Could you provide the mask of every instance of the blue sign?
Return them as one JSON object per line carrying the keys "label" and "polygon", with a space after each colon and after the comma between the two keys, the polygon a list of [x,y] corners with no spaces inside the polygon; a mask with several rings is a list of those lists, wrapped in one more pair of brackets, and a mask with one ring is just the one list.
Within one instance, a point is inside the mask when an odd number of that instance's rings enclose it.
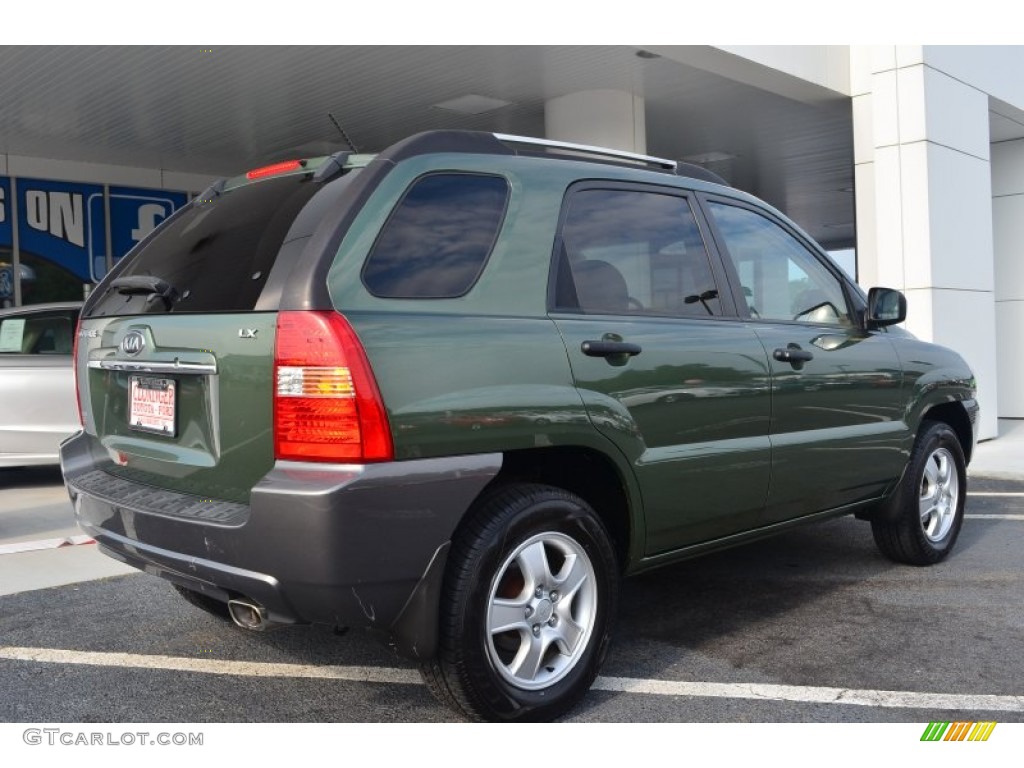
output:
{"label": "blue sign", "polygon": [[[173,213],[187,202],[187,197],[184,193],[159,190],[112,187],[110,193],[111,236],[113,257],[115,263]],[[103,198],[90,201],[89,212],[90,226],[99,234],[93,236],[89,253],[90,258],[91,280],[98,281],[106,272],[106,247]]]}
{"label": "blue sign", "polygon": [[83,280],[91,280],[88,255],[94,238],[104,238],[104,227],[89,226],[86,213],[97,198],[102,203],[103,188],[96,185],[25,179],[18,179],[19,206],[18,219],[20,249],[44,258],[63,267]]}
{"label": "blue sign", "polygon": [[[96,282],[105,275],[107,263],[107,230],[103,188],[99,185],[18,178],[18,220],[19,249],[60,265],[83,281]],[[161,190],[113,187],[109,191],[110,228],[113,259],[115,263],[173,213],[187,203],[186,193]],[[13,246],[13,204],[10,178],[0,177],[0,249]]]}
{"label": "blue sign", "polygon": [[10,180],[4,177],[0,177],[0,248],[8,248],[12,246],[13,242],[13,228],[10,215],[11,207]]}

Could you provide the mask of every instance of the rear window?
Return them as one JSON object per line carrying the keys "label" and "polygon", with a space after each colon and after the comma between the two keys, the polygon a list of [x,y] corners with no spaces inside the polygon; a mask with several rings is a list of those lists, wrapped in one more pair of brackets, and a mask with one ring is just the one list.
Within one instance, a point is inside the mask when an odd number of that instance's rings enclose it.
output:
{"label": "rear window", "polygon": [[363,271],[363,282],[372,294],[386,298],[451,298],[464,295],[476,281],[494,244],[504,216],[508,198],[508,184],[503,177],[488,175],[438,173],[421,177],[410,187],[385,224],[369,255]]}
{"label": "rear window", "polygon": [[192,205],[161,227],[147,243],[131,257],[131,262],[116,277],[149,276],[159,278],[174,287],[178,297],[167,309],[162,301],[147,301],[147,295],[126,295],[117,288],[109,288],[92,309],[94,315],[119,315],[169,311],[173,313],[253,310],[286,235],[300,210],[323,186],[313,182],[310,175],[302,174],[270,179],[239,187],[198,205]]}

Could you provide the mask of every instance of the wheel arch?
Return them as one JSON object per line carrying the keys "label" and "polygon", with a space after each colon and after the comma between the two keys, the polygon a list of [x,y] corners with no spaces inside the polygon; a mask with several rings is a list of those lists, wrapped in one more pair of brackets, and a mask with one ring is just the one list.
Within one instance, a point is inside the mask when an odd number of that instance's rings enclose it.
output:
{"label": "wheel arch", "polygon": [[580,497],[592,507],[604,524],[612,540],[621,570],[625,573],[641,558],[644,535],[640,494],[631,473],[607,454],[594,448],[582,446],[554,446],[531,449],[507,451],[504,455],[501,470],[480,495],[498,486],[518,482],[539,483],[561,488]]}
{"label": "wheel arch", "polygon": [[639,488],[625,460],[593,447],[575,444],[510,450],[501,454],[501,466],[487,484],[480,489],[433,558],[399,618],[390,629],[389,641],[401,655],[421,660],[432,658],[436,650],[440,594],[448,567],[450,546],[465,526],[469,525],[482,500],[503,486],[519,483],[538,483],[563,489],[580,497],[592,507],[607,529],[622,576],[630,573],[633,565],[642,559],[645,532]]}
{"label": "wheel arch", "polygon": [[[956,435],[964,455],[965,466],[970,463],[974,442],[973,422],[967,409],[962,401],[947,401],[934,404],[923,409],[918,418],[911,445],[926,428],[929,423],[942,423],[949,427]],[[870,521],[891,522],[898,515],[898,506],[893,502],[898,496],[910,464],[910,457],[908,453],[908,461],[898,479],[879,503],[856,512],[856,517],[861,520]]]}
{"label": "wheel arch", "polygon": [[955,432],[961,445],[966,463],[970,463],[974,445],[973,426],[969,414],[961,401],[953,401],[933,405],[925,410],[921,416],[921,422],[934,421],[945,423]]}

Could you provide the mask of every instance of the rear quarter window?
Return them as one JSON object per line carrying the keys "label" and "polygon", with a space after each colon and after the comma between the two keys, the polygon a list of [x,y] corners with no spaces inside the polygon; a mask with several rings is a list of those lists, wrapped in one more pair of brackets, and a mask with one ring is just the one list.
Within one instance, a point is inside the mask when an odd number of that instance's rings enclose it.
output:
{"label": "rear quarter window", "polygon": [[389,217],[372,248],[363,270],[363,282],[373,295],[384,298],[453,298],[466,294],[479,276],[494,245],[504,217],[509,195],[508,182],[501,176],[455,173],[434,173],[420,178],[413,183]]}

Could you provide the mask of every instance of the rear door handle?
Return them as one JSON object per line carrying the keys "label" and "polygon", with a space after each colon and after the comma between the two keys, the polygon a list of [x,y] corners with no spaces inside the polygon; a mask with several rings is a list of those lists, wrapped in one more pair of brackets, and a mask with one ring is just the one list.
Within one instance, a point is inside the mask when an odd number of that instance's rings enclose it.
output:
{"label": "rear door handle", "polygon": [[642,349],[638,344],[620,341],[594,340],[586,340],[581,343],[581,350],[584,355],[592,357],[610,357],[624,355],[630,357],[641,354]]}
{"label": "rear door handle", "polygon": [[803,349],[797,344],[791,343],[784,348],[776,348],[773,353],[774,360],[790,363],[794,369],[799,370],[802,368],[804,363],[813,359],[813,353]]}

